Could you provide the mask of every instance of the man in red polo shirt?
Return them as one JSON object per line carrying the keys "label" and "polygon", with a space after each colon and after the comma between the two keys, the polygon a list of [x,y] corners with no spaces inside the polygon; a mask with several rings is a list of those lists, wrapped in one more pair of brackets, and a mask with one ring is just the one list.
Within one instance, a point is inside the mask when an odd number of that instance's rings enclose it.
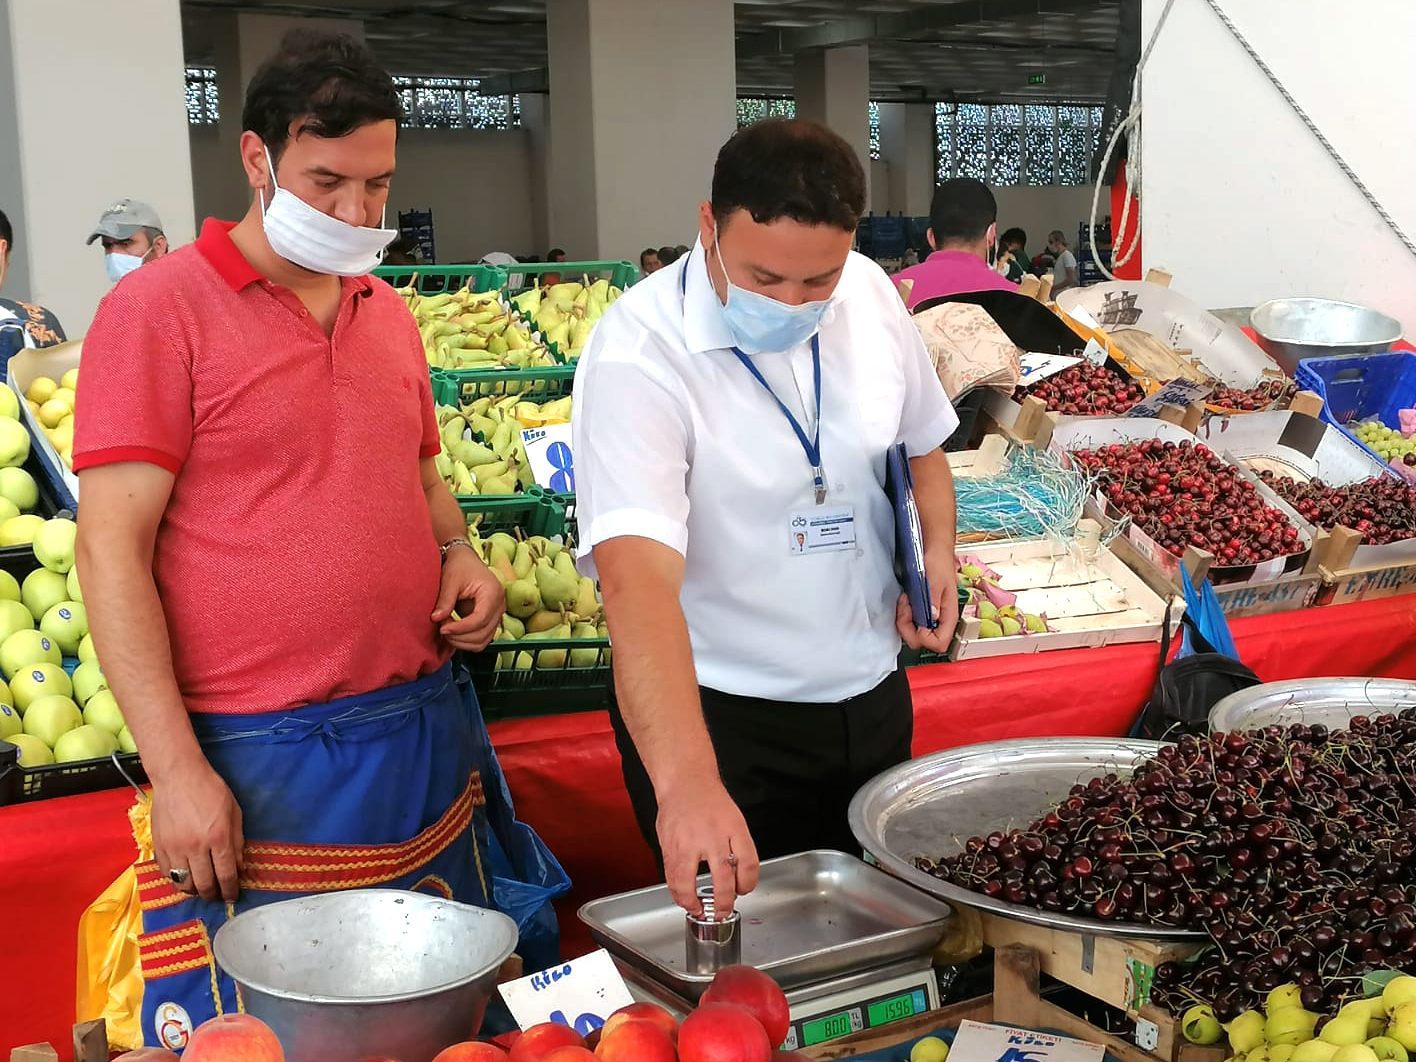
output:
{"label": "man in red polo shirt", "polygon": [[245,103],[239,156],[255,198],[237,225],[208,220],[198,241],[130,275],[103,300],[86,341],[74,456],[84,498],[78,561],[96,645],[152,780],[151,822],[155,864],[138,868],[143,912],[144,1028],[149,1044],[179,1049],[190,1026],[238,1005],[231,984],[211,962],[209,938],[233,911],[308,892],[377,885],[422,889],[476,903],[488,903],[479,719],[450,676],[451,649],[483,649],[502,612],[502,589],[466,541],[466,522],[433,465],[439,444],[425,359],[415,324],[391,287],[367,275],[395,233],[382,227],[401,112],[397,91],[367,49],[346,37],[298,33],[252,78]]}

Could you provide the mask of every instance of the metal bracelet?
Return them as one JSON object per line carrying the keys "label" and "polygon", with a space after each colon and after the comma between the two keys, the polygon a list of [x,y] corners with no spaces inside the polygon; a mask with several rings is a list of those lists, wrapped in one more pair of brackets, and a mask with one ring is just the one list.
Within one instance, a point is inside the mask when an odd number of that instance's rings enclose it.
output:
{"label": "metal bracelet", "polygon": [[440,545],[440,558],[444,562],[450,550],[459,546],[473,549],[474,553],[478,552],[475,546],[466,538],[448,540]]}

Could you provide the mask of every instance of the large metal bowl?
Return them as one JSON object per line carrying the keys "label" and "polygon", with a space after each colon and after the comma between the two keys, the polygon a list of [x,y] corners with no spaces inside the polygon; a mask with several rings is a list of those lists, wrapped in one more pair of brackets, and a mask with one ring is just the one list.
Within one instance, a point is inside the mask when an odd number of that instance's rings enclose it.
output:
{"label": "large metal bowl", "polygon": [[1346,729],[1352,717],[1359,715],[1373,716],[1393,713],[1416,705],[1416,681],[1358,677],[1335,677],[1292,680],[1263,684],[1229,695],[1214,706],[1209,717],[1210,731],[1245,731],[1275,725],[1322,724],[1332,729]]}
{"label": "large metal bowl", "polygon": [[427,1062],[451,1044],[471,1039],[479,1029],[499,968],[514,950],[518,937],[515,922],[501,913],[417,893],[394,890],[356,890],[293,899],[249,910],[233,918],[217,932],[213,944],[216,961],[240,986],[246,1011],[269,1025],[281,1041],[287,1062],[348,1062],[383,1057],[408,1062]]}
{"label": "large metal bowl", "polygon": [[1380,312],[1355,304],[1315,298],[1284,298],[1270,301],[1254,308],[1249,319],[1258,343],[1291,378],[1295,375],[1300,361],[1306,358],[1388,352],[1403,334],[1400,322]]}

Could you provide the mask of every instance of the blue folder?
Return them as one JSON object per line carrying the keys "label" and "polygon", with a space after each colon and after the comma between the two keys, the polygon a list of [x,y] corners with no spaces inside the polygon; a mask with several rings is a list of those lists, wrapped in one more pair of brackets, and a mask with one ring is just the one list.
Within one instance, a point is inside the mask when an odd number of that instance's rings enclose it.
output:
{"label": "blue folder", "polygon": [[896,444],[887,452],[886,490],[894,506],[896,534],[896,574],[910,601],[914,622],[920,628],[934,630],[937,626],[928,579],[925,571],[923,534],[915,498],[910,465],[904,444]]}

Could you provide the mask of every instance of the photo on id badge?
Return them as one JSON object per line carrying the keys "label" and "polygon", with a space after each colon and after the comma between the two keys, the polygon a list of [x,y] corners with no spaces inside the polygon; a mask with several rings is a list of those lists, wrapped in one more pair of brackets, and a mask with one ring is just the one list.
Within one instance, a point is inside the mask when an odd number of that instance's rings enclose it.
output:
{"label": "photo on id badge", "polygon": [[837,507],[818,507],[789,514],[789,552],[793,555],[800,556],[854,549],[856,544],[853,506]]}

